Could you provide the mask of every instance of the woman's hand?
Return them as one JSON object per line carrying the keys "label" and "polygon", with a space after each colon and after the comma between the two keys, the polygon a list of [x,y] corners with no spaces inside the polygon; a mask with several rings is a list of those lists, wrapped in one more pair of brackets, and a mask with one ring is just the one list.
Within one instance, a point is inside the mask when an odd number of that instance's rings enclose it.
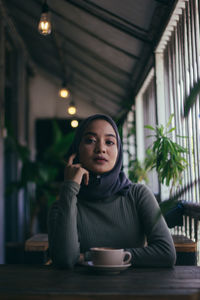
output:
{"label": "woman's hand", "polygon": [[73,164],[73,161],[76,156],[76,154],[72,154],[69,158],[66,165],[64,172],[64,181],[71,180],[79,184],[81,184],[82,180],[84,180],[85,185],[88,185],[89,181],[89,172],[80,165],[82,164]]}

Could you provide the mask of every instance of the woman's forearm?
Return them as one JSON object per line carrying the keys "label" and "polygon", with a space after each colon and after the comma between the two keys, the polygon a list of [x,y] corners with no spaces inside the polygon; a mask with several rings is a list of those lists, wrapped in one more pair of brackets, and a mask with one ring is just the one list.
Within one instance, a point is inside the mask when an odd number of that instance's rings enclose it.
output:
{"label": "woman's forearm", "polygon": [[[157,233],[154,233],[154,235],[149,243],[145,247],[137,248],[126,249],[126,250],[131,252],[132,254],[132,264],[136,266],[162,267],[173,267],[175,263],[176,259],[176,254],[171,235],[166,232],[162,232],[162,231],[166,231],[161,229],[159,229]],[[159,232],[162,233],[159,236]]]}
{"label": "woman's forearm", "polygon": [[70,181],[64,183],[61,192],[59,200],[53,203],[49,213],[48,222],[49,248],[51,258],[54,264],[61,267],[66,267],[71,268],[78,261],[80,254],[80,248],[78,239],[77,222],[77,198],[76,196],[79,190],[80,186],[76,183]]}
{"label": "woman's forearm", "polygon": [[174,246],[173,240],[170,232],[164,219],[162,215],[159,216],[160,212],[160,209],[156,199],[150,190],[150,189],[143,185],[138,185],[134,192],[134,197],[137,198],[137,212],[140,218],[141,223],[145,233],[147,243],[146,247],[128,249],[132,254],[132,264],[139,266],[147,266],[170,267],[175,264],[176,256],[176,252]]}

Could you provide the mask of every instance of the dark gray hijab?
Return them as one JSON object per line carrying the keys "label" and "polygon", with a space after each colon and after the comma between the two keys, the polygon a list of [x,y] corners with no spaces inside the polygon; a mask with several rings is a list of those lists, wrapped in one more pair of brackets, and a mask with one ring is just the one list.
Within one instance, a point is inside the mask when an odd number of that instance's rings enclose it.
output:
{"label": "dark gray hijab", "polygon": [[[131,185],[131,183],[122,170],[122,161],[123,157],[122,152],[122,146],[120,138],[118,131],[117,126],[113,120],[109,116],[100,114],[96,114],[89,117],[83,121],[81,123],[76,132],[74,140],[69,149],[67,156],[67,158],[74,153],[78,153],[80,143],[84,132],[88,125],[93,121],[97,119],[105,120],[110,123],[116,133],[118,149],[118,156],[115,165],[112,170],[103,174],[99,175],[90,172],[89,177],[89,183],[87,187],[83,182],[81,188],[78,197],[79,195],[82,199],[82,195],[85,199],[92,200],[98,200],[107,198],[117,193],[123,195],[127,194]],[[77,155],[73,163],[78,163],[79,161],[78,155]]]}

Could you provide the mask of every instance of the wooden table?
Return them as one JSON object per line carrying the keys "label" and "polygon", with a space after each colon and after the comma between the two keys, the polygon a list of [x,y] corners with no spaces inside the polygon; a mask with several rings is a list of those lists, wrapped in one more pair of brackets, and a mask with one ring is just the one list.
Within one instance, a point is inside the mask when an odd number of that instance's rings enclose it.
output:
{"label": "wooden table", "polygon": [[108,299],[127,300],[134,299],[138,300],[151,299],[151,300],[174,299],[184,300],[187,299],[200,299],[200,267],[192,266],[177,266],[173,269],[143,268],[131,268],[117,275],[97,274],[89,271],[84,267],[77,267],[73,270],[59,270],[50,266],[28,265],[0,265],[0,300],[6,299],[31,300],[37,299],[38,300],[56,299],[63,300],[75,299],[92,300]]}

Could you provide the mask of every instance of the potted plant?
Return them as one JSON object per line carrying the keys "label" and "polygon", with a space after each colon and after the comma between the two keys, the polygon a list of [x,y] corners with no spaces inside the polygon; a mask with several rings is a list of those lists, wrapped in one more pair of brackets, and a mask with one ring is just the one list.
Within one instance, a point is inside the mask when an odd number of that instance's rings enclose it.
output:
{"label": "potted plant", "polygon": [[154,155],[151,149],[147,149],[146,154],[146,156],[143,162],[139,161],[136,157],[136,159],[131,159],[129,160],[128,169],[128,175],[129,179],[133,182],[143,182],[147,183],[149,182],[148,173],[150,171],[152,163],[154,160]]}
{"label": "potted plant", "polygon": [[[162,212],[164,213],[174,206],[177,198],[172,195],[175,194],[175,190],[178,186],[182,184],[182,175],[184,171],[188,164],[185,155],[188,151],[186,148],[178,144],[172,140],[172,133],[177,128],[171,127],[172,119],[175,116],[172,114],[167,122],[166,126],[161,125],[157,125],[155,128],[147,124],[145,127],[154,132],[148,137],[153,137],[154,141],[150,147],[153,153],[150,169],[155,169],[157,172],[159,181],[169,187],[170,187],[170,195],[168,201],[164,201],[160,204]],[[185,137],[180,136],[184,139]],[[177,135],[175,136],[181,137]]]}
{"label": "potted plant", "polygon": [[172,195],[174,190],[177,185],[182,183],[182,174],[185,169],[187,165],[187,161],[184,156],[188,151],[186,148],[178,144],[172,140],[172,133],[176,128],[170,128],[173,116],[173,113],[170,117],[168,122],[166,126],[161,125],[154,127],[148,125],[144,126],[155,133],[148,136],[155,138],[150,148],[154,154],[152,162],[150,169],[155,168],[157,172],[160,182],[170,187],[170,198]]}
{"label": "potted plant", "polygon": [[33,221],[38,218],[40,230],[41,232],[45,232],[46,224],[46,220],[48,208],[51,204],[56,198],[59,192],[60,182],[58,182],[58,177],[60,170],[64,168],[65,163],[64,158],[73,139],[74,133],[75,132],[71,132],[66,135],[63,134],[55,120],[53,123],[53,141],[51,145],[43,152],[41,157],[34,161],[31,160],[29,148],[20,144],[17,140],[12,133],[12,130],[8,129],[8,143],[12,150],[16,152],[19,159],[22,163],[22,167],[21,169],[19,181],[10,183],[7,187],[6,193],[10,194],[23,188],[27,188],[29,183],[33,183],[35,187],[35,197],[30,202],[31,209],[30,224],[30,229],[29,231],[32,235],[32,229]]}

